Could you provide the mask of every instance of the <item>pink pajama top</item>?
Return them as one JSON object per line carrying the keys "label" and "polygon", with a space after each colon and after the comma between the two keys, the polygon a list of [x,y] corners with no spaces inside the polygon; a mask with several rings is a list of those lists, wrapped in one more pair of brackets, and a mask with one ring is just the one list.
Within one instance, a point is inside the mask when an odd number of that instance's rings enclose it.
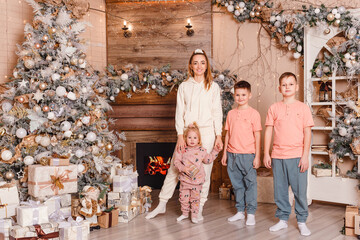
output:
{"label": "pink pajama top", "polygon": [[208,164],[213,162],[216,158],[219,152],[215,148],[208,154],[206,149],[200,146],[195,147],[185,147],[185,153],[181,153],[175,152],[174,163],[175,167],[179,170],[180,174],[179,175],[179,179],[181,182],[185,182],[190,184],[201,185],[205,182],[205,173],[203,163]]}

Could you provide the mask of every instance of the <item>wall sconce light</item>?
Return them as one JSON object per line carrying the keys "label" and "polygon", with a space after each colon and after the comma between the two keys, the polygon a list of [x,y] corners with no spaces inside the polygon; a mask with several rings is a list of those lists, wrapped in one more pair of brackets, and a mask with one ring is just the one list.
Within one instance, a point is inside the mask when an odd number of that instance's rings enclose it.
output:
{"label": "wall sconce light", "polygon": [[127,23],[128,22],[124,21],[124,25],[122,29],[124,31],[123,34],[125,38],[129,38],[133,35],[132,34],[130,26],[128,27],[127,28]]}
{"label": "wall sconce light", "polygon": [[193,31],[192,26],[189,18],[187,21],[188,24],[185,26],[187,29],[186,33],[188,37],[189,36],[190,37],[194,35],[194,29]]}

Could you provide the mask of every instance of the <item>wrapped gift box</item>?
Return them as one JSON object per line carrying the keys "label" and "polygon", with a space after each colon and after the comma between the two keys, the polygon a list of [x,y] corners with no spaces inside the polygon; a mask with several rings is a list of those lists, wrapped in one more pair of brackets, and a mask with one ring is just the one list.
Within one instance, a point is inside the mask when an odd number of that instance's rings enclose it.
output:
{"label": "wrapped gift box", "polygon": [[355,215],[354,220],[354,232],[356,235],[360,235],[360,215]]}
{"label": "wrapped gift box", "polygon": [[77,192],[77,165],[61,166],[50,166],[34,165],[30,165],[28,172],[28,191],[31,196],[38,197],[50,196],[59,195],[67,193],[73,193]]}
{"label": "wrapped gift box", "polygon": [[66,166],[70,165],[70,159],[68,158],[51,158],[49,161],[49,165],[52,166]]}
{"label": "wrapped gift box", "polygon": [[87,240],[89,239],[90,229],[90,222],[86,221],[77,221],[71,220],[73,221],[63,222],[59,224],[59,230],[60,228],[59,234],[60,240]]}
{"label": "wrapped gift box", "polygon": [[48,223],[49,221],[48,214],[48,210],[46,205],[40,204],[40,202],[35,202],[30,200],[29,202],[24,202],[25,206],[21,206],[17,207],[17,223],[23,227],[31,226],[37,224]]}
{"label": "wrapped gift box", "polygon": [[10,204],[8,205],[0,205],[0,219],[7,218],[11,217],[16,215],[16,210],[19,205],[17,204]]}
{"label": "wrapped gift box", "polygon": [[106,212],[108,211],[104,211],[101,216],[98,216],[98,223],[100,227],[104,228],[108,228],[113,227],[117,225],[118,225],[118,220],[119,210],[117,209],[113,209],[113,210]]}
{"label": "wrapped gift box", "polygon": [[0,222],[0,239],[3,240],[8,240],[10,235],[10,229],[12,225],[12,220],[10,219],[1,219]]}
{"label": "wrapped gift box", "polygon": [[71,194],[62,194],[64,195],[53,196],[45,200],[44,203],[48,208],[48,214],[50,215],[56,211],[62,209],[61,211],[68,211],[68,207],[72,206],[71,205]]}
{"label": "wrapped gift box", "polygon": [[[20,239],[25,238],[38,237],[41,239],[58,239],[59,235],[59,232],[58,223],[45,223],[43,224],[39,224],[32,226],[23,227],[19,225],[16,225],[11,228],[10,233],[10,239]],[[40,234],[39,236],[37,232],[41,232],[41,230],[43,231],[44,235]]]}
{"label": "wrapped gift box", "polygon": [[119,216],[118,221],[120,222],[127,223],[133,219],[138,215],[140,214],[140,208],[139,206],[135,207],[133,207],[129,205],[121,205],[119,208]]}
{"label": "wrapped gift box", "polygon": [[0,182],[0,205],[9,204],[15,204],[19,205],[19,196],[17,186],[14,184],[10,184],[6,182]]}
{"label": "wrapped gift box", "polygon": [[113,192],[109,192],[107,196],[107,208],[112,208],[110,207],[118,208],[116,207],[120,206],[120,194],[118,193]]}
{"label": "wrapped gift box", "polygon": [[220,187],[219,190],[219,199],[231,200],[230,199],[230,187]]}
{"label": "wrapped gift box", "polygon": [[117,175],[113,177],[113,192],[130,192],[136,187],[134,187],[135,185],[131,176],[127,175]]}
{"label": "wrapped gift box", "polygon": [[348,236],[356,236],[355,233],[355,216],[359,214],[359,211],[357,206],[346,206],[345,217],[345,235]]}

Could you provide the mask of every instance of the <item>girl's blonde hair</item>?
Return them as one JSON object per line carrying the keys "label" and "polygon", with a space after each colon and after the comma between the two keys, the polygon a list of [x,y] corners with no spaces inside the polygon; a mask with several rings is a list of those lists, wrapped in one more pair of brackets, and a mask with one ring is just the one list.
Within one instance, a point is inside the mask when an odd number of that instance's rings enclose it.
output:
{"label": "girl's blonde hair", "polygon": [[206,69],[204,74],[205,78],[204,84],[206,90],[209,90],[213,79],[209,62],[208,58],[204,50],[200,49],[196,49],[192,54],[189,60],[188,69],[189,74],[193,77],[194,77],[194,72],[192,68],[191,67],[192,61],[194,56],[197,55],[202,55],[205,57],[207,65],[207,69]]}
{"label": "girl's blonde hair", "polygon": [[189,125],[184,132],[184,139],[186,143],[186,139],[189,133],[190,132],[192,131],[196,133],[198,137],[199,141],[199,145],[202,146],[201,137],[200,131],[198,126],[195,121],[194,123]]}

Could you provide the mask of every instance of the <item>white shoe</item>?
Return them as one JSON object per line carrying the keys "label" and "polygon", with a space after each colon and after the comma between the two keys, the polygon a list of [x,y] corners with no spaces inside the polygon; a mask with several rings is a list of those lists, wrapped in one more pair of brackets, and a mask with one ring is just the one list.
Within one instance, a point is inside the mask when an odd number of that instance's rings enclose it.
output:
{"label": "white shoe", "polygon": [[256,223],[255,219],[255,215],[253,214],[247,214],[247,218],[246,225],[251,226],[255,225]]}
{"label": "white shoe", "polygon": [[302,223],[298,222],[298,227],[302,236],[310,236],[311,234],[311,232],[308,228],[306,224],[307,223]]}
{"label": "white shoe", "polygon": [[157,216],[158,214],[162,214],[166,212],[166,204],[168,203],[160,201],[158,205],[153,211],[148,213],[145,218],[148,220],[153,218]]}
{"label": "white shoe", "polygon": [[188,216],[181,215],[181,216],[177,218],[177,222],[179,222],[183,220],[188,218]]}
{"label": "white shoe", "polygon": [[244,212],[237,212],[234,216],[230,217],[227,219],[229,222],[233,222],[239,220],[245,219],[245,217]]}
{"label": "white shoe", "polygon": [[280,220],[278,223],[269,228],[269,231],[274,232],[284,229],[288,227],[287,222],[288,221]]}

